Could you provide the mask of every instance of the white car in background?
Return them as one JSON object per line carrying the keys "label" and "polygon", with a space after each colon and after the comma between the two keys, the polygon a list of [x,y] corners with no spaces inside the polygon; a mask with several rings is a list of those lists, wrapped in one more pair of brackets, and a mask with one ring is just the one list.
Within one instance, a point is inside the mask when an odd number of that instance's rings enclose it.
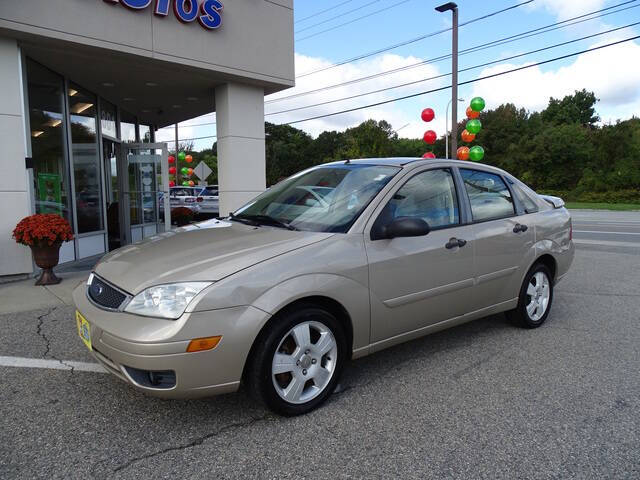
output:
{"label": "white car in background", "polygon": [[196,201],[200,208],[200,213],[219,215],[219,206],[218,185],[210,185],[208,186],[199,186],[193,187],[196,191]]}

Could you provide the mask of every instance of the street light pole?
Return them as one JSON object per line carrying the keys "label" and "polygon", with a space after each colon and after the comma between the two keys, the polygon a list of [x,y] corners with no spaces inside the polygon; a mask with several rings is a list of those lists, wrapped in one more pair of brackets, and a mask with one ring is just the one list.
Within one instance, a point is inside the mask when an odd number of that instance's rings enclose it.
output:
{"label": "street light pole", "polygon": [[[445,159],[449,159],[448,140],[449,135],[448,116],[448,110],[452,103],[452,98],[448,103],[446,108],[445,121]],[[458,98],[459,103],[460,102],[464,102],[464,98]],[[453,156],[452,154],[452,158],[456,158]]]}
{"label": "street light pole", "polygon": [[453,2],[450,2],[434,8],[439,12],[452,11],[452,98],[452,122],[451,133],[452,137],[451,144],[451,157],[455,159],[455,153],[457,149],[457,104],[456,100],[458,96],[458,9],[457,4]]}

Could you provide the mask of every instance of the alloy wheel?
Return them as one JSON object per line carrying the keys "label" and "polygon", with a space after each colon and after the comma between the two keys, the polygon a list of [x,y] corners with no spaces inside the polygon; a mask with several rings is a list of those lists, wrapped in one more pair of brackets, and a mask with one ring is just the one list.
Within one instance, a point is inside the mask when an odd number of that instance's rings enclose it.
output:
{"label": "alloy wheel", "polygon": [[305,321],[292,328],[284,335],[276,349],[272,362],[272,380],[276,391],[280,397],[288,403],[297,404],[305,403],[315,398],[326,389],[335,371],[338,358],[338,347],[334,336],[330,329],[322,323],[314,321]]}
{"label": "alloy wheel", "polygon": [[532,321],[539,321],[544,315],[549,305],[550,295],[550,283],[546,274],[541,271],[537,271],[531,278],[527,290],[527,295],[526,310],[529,317]]}

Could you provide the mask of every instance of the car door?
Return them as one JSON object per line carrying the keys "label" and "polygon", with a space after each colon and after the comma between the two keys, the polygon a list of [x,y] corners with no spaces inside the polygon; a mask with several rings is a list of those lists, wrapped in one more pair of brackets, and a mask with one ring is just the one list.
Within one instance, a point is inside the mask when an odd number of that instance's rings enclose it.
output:
{"label": "car door", "polygon": [[[365,233],[365,244],[369,265],[369,272],[371,307],[371,343],[380,342],[466,313],[473,303],[474,247],[473,226],[465,225],[461,214],[459,193],[453,172],[450,168],[436,168],[416,172],[387,196],[383,205],[372,218]],[[399,217],[419,217],[430,225],[431,231],[425,236],[372,240],[371,231]]]}
{"label": "car door", "polygon": [[524,268],[532,262],[534,253],[535,229],[533,225],[529,225],[527,214],[514,199],[512,192],[501,175],[478,169],[464,168],[459,170],[467,193],[474,228],[476,276],[476,310],[507,302],[517,297]]}

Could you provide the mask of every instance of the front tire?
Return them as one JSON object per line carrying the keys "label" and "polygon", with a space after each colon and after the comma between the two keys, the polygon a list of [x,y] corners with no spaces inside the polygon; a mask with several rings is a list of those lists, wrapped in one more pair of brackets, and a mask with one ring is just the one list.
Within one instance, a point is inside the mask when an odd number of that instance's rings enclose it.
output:
{"label": "front tire", "polygon": [[347,357],[347,343],[342,324],[330,313],[313,305],[304,305],[279,317],[258,341],[247,373],[249,388],[254,396],[263,401],[271,410],[282,415],[289,416],[304,414],[318,407],[331,395],[338,381]]}
{"label": "front tire", "polygon": [[548,317],[553,299],[553,287],[551,271],[542,262],[534,265],[526,275],[520,291],[518,306],[513,310],[507,312],[508,317],[517,324],[526,328],[536,328],[542,325]]}

